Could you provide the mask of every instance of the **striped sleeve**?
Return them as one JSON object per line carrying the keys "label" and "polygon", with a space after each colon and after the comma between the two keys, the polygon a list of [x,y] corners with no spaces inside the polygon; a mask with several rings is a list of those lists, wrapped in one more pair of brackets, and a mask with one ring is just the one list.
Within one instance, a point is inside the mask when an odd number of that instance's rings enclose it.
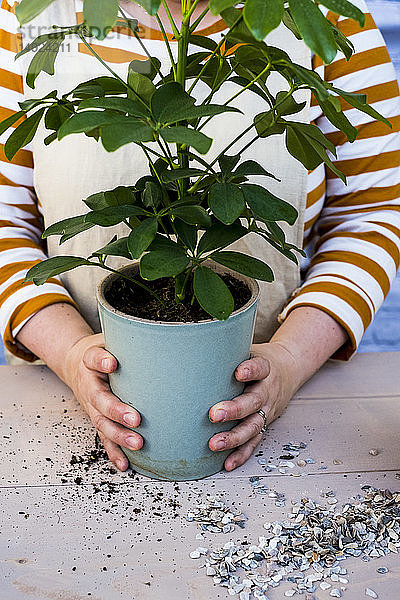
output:
{"label": "striped sleeve", "polygon": [[[43,228],[40,210],[33,186],[33,166],[32,153],[28,146],[20,150],[10,163],[4,155],[4,144],[12,131],[12,127],[0,138],[0,328],[6,348],[13,354],[31,362],[37,358],[16,341],[16,336],[24,324],[39,310],[52,303],[61,302],[74,303],[57,277],[42,286],[38,287],[31,283],[24,283],[25,274],[30,267],[46,257],[41,238]],[[6,0],[1,0],[0,9],[0,121],[19,111],[18,102],[23,99],[23,83],[21,74],[18,70],[18,62],[14,60],[20,41],[18,30],[18,23],[13,9]]]}
{"label": "striped sleeve", "polygon": [[324,66],[318,58],[314,58],[314,68],[323,78],[346,91],[366,94],[368,103],[391,121],[392,129],[342,102],[345,114],[358,131],[357,140],[352,143],[325,118],[316,102],[312,104],[312,119],[335,145],[337,150],[336,166],[347,176],[347,186],[333,173],[322,165],[309,174],[305,230],[305,242],[312,241],[312,256],[304,282],[287,304],[281,316],[282,321],[296,306],[314,306],[323,310],[336,319],[347,330],[349,342],[333,357],[344,360],[350,358],[355,351],[364,333],[386,296],[395,277],[400,257],[400,108],[399,89],[395,72],[383,39],[363,0],[354,1],[366,14],[366,22],[363,29],[354,21],[328,13],[330,17],[355,46],[355,53],[348,62],[341,53],[329,66]]}

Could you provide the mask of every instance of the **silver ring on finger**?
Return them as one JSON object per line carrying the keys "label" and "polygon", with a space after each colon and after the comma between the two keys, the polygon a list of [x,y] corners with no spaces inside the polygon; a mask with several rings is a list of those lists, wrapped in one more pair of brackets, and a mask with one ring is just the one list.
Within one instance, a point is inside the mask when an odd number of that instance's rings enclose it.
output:
{"label": "silver ring on finger", "polygon": [[267,418],[265,412],[261,409],[256,412],[263,418],[264,421],[263,425],[258,433],[262,435],[263,433],[267,431],[268,424],[267,422]]}

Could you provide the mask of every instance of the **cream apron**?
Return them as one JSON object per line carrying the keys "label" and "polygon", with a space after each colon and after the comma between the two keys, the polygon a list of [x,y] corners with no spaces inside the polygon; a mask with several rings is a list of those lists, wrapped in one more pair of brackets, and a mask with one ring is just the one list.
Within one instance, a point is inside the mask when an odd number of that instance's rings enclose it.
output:
{"label": "cream apron", "polygon": [[[140,177],[148,173],[147,162],[141,150],[133,144],[126,145],[113,153],[107,153],[99,143],[83,134],[69,136],[46,147],[42,139],[50,133],[42,124],[33,142],[34,168],[34,185],[42,210],[46,227],[59,220],[83,213],[88,210],[82,200],[91,194],[124,185],[131,185]],[[289,242],[302,248],[307,177],[307,173],[303,166],[289,155],[284,145],[283,136],[274,136],[256,143],[243,155],[242,159],[254,159],[279,178],[282,183],[263,177],[253,177],[252,181],[266,186],[272,192],[294,205],[300,214],[294,227],[284,227]],[[299,268],[259,237],[252,234],[233,245],[234,249],[262,258],[272,267],[275,277],[274,283],[261,283],[261,296],[256,327],[255,341],[267,341],[278,326],[277,317],[287,299],[299,285]],[[70,36],[63,45],[56,62],[55,75],[39,74],[34,91],[25,85],[25,98],[39,98],[56,88],[60,94],[71,90],[76,85],[97,76],[109,74],[95,57],[78,52],[78,38]],[[227,114],[215,117],[203,131],[215,139],[209,154],[214,157],[242,130],[250,124],[257,113],[267,110],[266,103],[255,94],[245,92],[234,103],[244,114]],[[97,333],[100,329],[95,294],[97,283],[106,275],[100,268],[80,267],[61,276],[62,281],[78,304],[84,317]],[[109,242],[115,233],[126,235],[126,225],[110,228],[95,227],[58,246],[58,237],[49,237],[48,242],[48,255],[75,255],[87,257],[90,253]],[[29,25],[35,36],[46,31],[54,24],[64,26],[76,23],[74,0],[57,0]],[[309,68],[312,59],[306,45],[298,40],[282,25],[269,36],[268,43],[283,48],[298,63]],[[290,118],[309,123],[309,93],[301,90],[295,98],[299,101],[306,100],[306,109]],[[215,101],[222,102],[238,91],[239,87],[230,82],[217,94]],[[284,80],[275,73],[267,80],[272,93],[286,88]],[[170,70],[169,58],[161,42],[159,57],[164,74]],[[128,63],[110,65],[126,81]],[[20,59],[24,78],[33,54],[29,53]],[[194,91],[199,99],[208,92],[201,82]],[[115,268],[127,263],[126,259],[112,259],[109,264]],[[30,41],[23,33],[24,45]],[[234,154],[236,147],[229,152]]]}

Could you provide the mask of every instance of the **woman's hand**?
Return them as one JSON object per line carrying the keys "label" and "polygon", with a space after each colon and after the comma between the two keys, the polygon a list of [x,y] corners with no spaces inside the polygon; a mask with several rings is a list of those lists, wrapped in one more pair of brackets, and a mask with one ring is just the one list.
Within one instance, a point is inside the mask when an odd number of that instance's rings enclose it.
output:
{"label": "woman's hand", "polygon": [[242,394],[232,400],[220,402],[212,407],[209,412],[209,417],[212,422],[227,422],[240,419],[242,421],[229,431],[216,434],[209,441],[210,450],[217,451],[236,448],[225,461],[225,470],[230,471],[240,466],[246,462],[262,439],[261,429],[264,425],[264,418],[256,411],[263,410],[268,424],[281,415],[301,383],[297,363],[293,355],[282,345],[276,342],[252,345],[252,357],[238,366],[235,372],[235,376],[237,380],[248,384]]}
{"label": "woman's hand", "polygon": [[126,428],[136,428],[140,422],[140,414],[133,408],[123,403],[111,392],[108,381],[108,374],[116,370],[118,360],[104,349],[104,338],[102,334],[85,336],[75,343],[67,353],[64,374],[65,381],[73,391],[75,396],[87,413],[96,429],[110,459],[119,470],[124,471],[128,468],[128,461],[119,446],[123,446],[132,450],[139,450],[143,444],[142,436]]}

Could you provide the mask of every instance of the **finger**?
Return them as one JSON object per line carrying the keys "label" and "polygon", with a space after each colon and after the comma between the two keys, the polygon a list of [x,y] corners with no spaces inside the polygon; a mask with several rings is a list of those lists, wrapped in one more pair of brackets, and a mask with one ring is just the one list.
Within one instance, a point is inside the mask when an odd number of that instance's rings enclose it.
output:
{"label": "finger", "polygon": [[91,417],[93,423],[98,432],[104,436],[119,446],[122,446],[131,450],[139,450],[143,445],[143,439],[140,435],[125,428],[110,420],[101,413],[95,412]]}
{"label": "finger", "polygon": [[104,435],[99,433],[99,436],[110,460],[120,471],[124,471],[128,468],[129,464],[128,460],[118,445],[113,442],[107,438],[104,437]]}
{"label": "finger", "polygon": [[260,431],[264,424],[264,419],[258,414],[252,414],[230,430],[231,431],[222,432],[215,435],[209,440],[209,448],[213,451],[220,451],[230,449],[241,446],[246,443],[251,439],[258,435],[260,437]]}
{"label": "finger", "polygon": [[117,368],[118,364],[116,358],[111,354],[103,348],[98,346],[92,346],[84,352],[83,358],[83,362],[87,368],[91,370],[96,371],[103,373],[110,373],[114,372]]}
{"label": "finger", "polygon": [[139,426],[141,419],[140,413],[133,408],[119,400],[110,390],[107,383],[103,386],[97,388],[91,399],[91,403],[97,411],[112,421],[116,422],[131,428],[134,428]]}
{"label": "finger", "polygon": [[269,375],[270,371],[270,365],[269,361],[264,357],[260,356],[256,356],[243,362],[237,367],[235,372],[235,376],[238,381],[253,381],[265,379]]}
{"label": "finger", "polygon": [[244,392],[244,393],[231,400],[219,402],[209,409],[209,419],[213,422],[224,422],[238,419],[242,419],[256,412],[265,404],[266,400],[263,394],[254,387],[256,386],[249,386]]}
{"label": "finger", "polygon": [[255,449],[259,444],[263,436],[259,435],[251,439],[242,446],[237,450],[231,453],[224,463],[224,466],[227,471],[231,471],[244,464],[250,457],[253,453]]}

